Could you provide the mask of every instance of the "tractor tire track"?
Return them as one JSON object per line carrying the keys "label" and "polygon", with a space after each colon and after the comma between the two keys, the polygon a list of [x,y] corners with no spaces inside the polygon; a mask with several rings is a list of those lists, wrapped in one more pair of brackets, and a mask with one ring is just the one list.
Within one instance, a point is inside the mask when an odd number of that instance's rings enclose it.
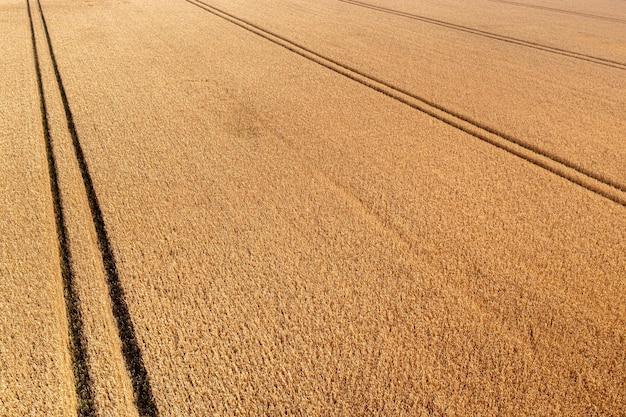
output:
{"label": "tractor tire track", "polygon": [[515,38],[451,23],[427,17],[378,6],[354,0],[336,0],[344,3],[385,13],[419,21],[475,35],[537,50],[564,56],[613,68],[622,70],[626,70],[626,63],[624,63],[590,55],[545,45],[538,43]]}
{"label": "tractor tire track", "polygon": [[257,25],[223,11],[200,0],[184,0],[187,2],[290,51],[335,72],[439,120],[478,139],[505,151],[618,204],[626,207],[626,186],[586,169],[519,139],[513,137],[416,95],[410,92],[315,52],[284,37],[264,29]]}
{"label": "tractor tire track", "polygon": [[59,258],[68,323],[69,337],[69,349],[71,357],[77,404],[77,416],[82,417],[90,417],[95,416],[94,399],[91,379],[87,363],[87,341],[84,335],[84,324],[75,283],[75,276],[72,265],[72,257],[68,237],[68,230],[64,214],[59,182],[57,165],[53,147],[48,118],[48,113],[43,83],[40,61],[31,8],[30,0],[26,0],[30,25],[31,36],[40,107],[40,109],[52,198],[59,252]]}
{"label": "tractor tire track", "polygon": [[[158,416],[158,410],[154,398],[146,367],[143,360],[119,275],[114,255],[105,225],[104,218],[76,129],[73,116],[55,55],[52,42],[40,0],[37,0],[38,11],[42,22],[44,34],[67,122],[67,128],[72,140],[72,144],[87,196],[90,210],[97,237],[98,245],[104,267],[113,313],[121,342],[124,361],[132,383],[135,405],[140,416],[154,417]],[[62,208],[54,158],[52,154],[51,183],[55,183],[53,190],[55,197],[55,214],[62,219]],[[93,400],[90,390],[88,414],[78,414],[88,416],[93,415]],[[71,259],[68,253],[62,255],[63,261],[67,263],[66,268],[71,269]],[[62,246],[68,247],[66,228],[63,226]],[[47,121],[45,105],[42,104],[43,119]],[[86,360],[80,364],[88,376]],[[41,78],[39,78],[40,94],[43,93]],[[37,64],[38,77],[40,77],[39,64]],[[35,41],[35,34],[33,29],[33,44]],[[77,386],[80,404],[80,393]]]}
{"label": "tractor tire track", "polygon": [[606,16],[602,16],[581,12],[567,10],[543,6],[539,5],[529,4],[505,0],[490,0],[488,1],[499,3],[535,9],[548,11],[552,12],[572,15],[595,19],[613,22],[622,23],[626,23],[626,19],[615,18]]}

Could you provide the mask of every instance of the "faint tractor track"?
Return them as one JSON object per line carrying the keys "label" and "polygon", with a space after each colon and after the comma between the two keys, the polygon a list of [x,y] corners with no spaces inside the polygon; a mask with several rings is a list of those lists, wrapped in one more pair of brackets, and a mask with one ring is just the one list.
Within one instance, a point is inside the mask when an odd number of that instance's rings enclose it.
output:
{"label": "faint tractor track", "polygon": [[68,238],[68,230],[63,210],[56,159],[54,155],[49,123],[47,115],[48,114],[34,26],[30,0],[26,0],[30,27],[36,76],[40,105],[40,109],[52,198],[59,252],[61,274],[68,321],[69,339],[69,349],[71,357],[77,404],[77,416],[82,417],[90,417],[95,416],[94,401],[91,379],[87,363],[87,341],[84,335],[84,325],[75,283],[75,278]]}
{"label": "faint tractor track", "polygon": [[581,12],[567,10],[537,5],[504,0],[487,0],[493,2],[507,4],[517,6],[542,10],[559,13],[572,15],[595,19],[613,22],[622,23],[626,23],[626,19],[623,19],[597,15]]}
{"label": "faint tractor track", "polygon": [[[626,63],[624,63],[590,55],[541,44],[481,30],[447,22],[440,20],[396,10],[370,4],[361,2],[356,0],[336,0],[341,2],[385,13],[399,16],[455,30],[487,38],[501,41],[541,51],[564,56],[622,70],[626,70]],[[492,1],[500,1],[498,0],[489,0]]]}
{"label": "faint tractor track", "polygon": [[[74,152],[86,192],[90,210],[104,267],[112,309],[121,342],[124,361],[132,383],[135,405],[140,416],[153,417],[159,416],[150,383],[119,276],[114,255],[105,225],[104,218],[76,129],[73,116],[54,52],[50,34],[40,0],[37,0],[38,11],[42,22],[44,34],[62,103]],[[32,22],[32,16],[28,2],[37,74],[48,159],[57,228],[61,250],[61,260],[64,277],[70,289],[70,297],[66,296],[71,324],[72,340],[76,339],[75,347],[79,352],[74,354],[74,359],[78,401],[80,408],[79,417],[94,415],[93,397],[90,389],[89,378],[84,346],[78,343],[85,343],[80,333],[82,322],[74,322],[75,318],[80,316],[77,306],[78,300],[72,289],[71,261],[59,190],[57,168],[50,144],[50,138],[38,54],[36,48],[36,37]]]}
{"label": "faint tractor track", "polygon": [[313,51],[282,36],[269,31],[245,20],[223,11],[200,0],[184,0],[187,2],[309,60],[426,114],[444,123],[520,158],[620,205],[626,207],[626,186],[618,183],[609,178],[586,169],[559,156],[545,151],[529,143],[481,123],[389,83]]}

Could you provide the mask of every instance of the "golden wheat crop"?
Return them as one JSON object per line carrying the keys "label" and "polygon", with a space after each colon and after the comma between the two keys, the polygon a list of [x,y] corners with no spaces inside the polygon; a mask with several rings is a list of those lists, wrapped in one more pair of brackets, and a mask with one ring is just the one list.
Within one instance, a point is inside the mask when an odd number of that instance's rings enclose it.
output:
{"label": "golden wheat crop", "polygon": [[[135,415],[139,416],[278,415],[329,416],[624,415],[626,391],[626,95],[626,46],[622,37],[626,8],[613,1],[539,2],[479,1],[414,2],[405,0],[254,0],[128,0],[33,0],[29,3],[0,1],[10,13],[0,24],[11,35],[0,39],[3,54],[12,58],[0,74],[3,130],[0,146],[0,274],[6,283],[0,289],[0,355],[10,365],[0,371],[0,415]],[[50,137],[55,165],[46,160],[46,131]],[[63,250],[72,273],[63,273]]]}

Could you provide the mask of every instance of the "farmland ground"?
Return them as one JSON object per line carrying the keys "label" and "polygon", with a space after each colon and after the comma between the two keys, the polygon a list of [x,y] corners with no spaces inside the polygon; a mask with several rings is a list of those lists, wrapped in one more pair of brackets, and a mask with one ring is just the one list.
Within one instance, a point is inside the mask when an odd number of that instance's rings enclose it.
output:
{"label": "farmland ground", "polygon": [[68,329],[59,259],[59,251],[42,126],[28,17],[23,2],[3,2],[1,6],[0,32],[0,47],[3,57],[0,64],[0,116],[2,127],[0,134],[0,275],[2,282],[0,289],[0,415],[42,415],[71,416],[76,403],[71,373],[71,361],[68,350]]}
{"label": "farmland ground", "polygon": [[[626,94],[626,6],[620,1],[558,3],[448,0],[444,2],[304,0],[155,0],[42,0],[31,4],[41,77],[81,321],[95,415],[625,415],[626,349]],[[0,415],[76,415],[76,385],[72,371],[71,324],[66,311],[53,204],[26,3],[4,0],[2,51],[11,61],[2,61],[2,150],[0,226],[2,289],[0,355],[10,366],[0,372]]]}

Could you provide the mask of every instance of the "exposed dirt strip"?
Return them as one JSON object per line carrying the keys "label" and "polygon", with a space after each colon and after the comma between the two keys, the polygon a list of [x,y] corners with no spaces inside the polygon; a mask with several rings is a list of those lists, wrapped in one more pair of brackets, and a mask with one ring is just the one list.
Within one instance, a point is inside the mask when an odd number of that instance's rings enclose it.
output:
{"label": "exposed dirt strip", "polygon": [[122,351],[128,371],[131,377],[135,402],[140,416],[158,416],[158,411],[153,396],[147,372],[143,361],[122,287],[120,282],[114,255],[108,237],[102,213],[74,123],[73,117],[56,59],[41,3],[37,1],[38,8],[43,25],[46,40],[67,121],[67,127],[72,140],[76,159],[81,173],[89,204],[107,279],[113,311],[122,345]]}
{"label": "exposed dirt strip", "polygon": [[626,70],[626,64],[624,63],[594,56],[528,41],[481,30],[444,21],[427,17],[378,6],[354,0],[338,0],[338,1],[390,14],[404,17],[468,33],[501,41],[542,51],[565,56],[623,70]]}
{"label": "exposed dirt strip", "polygon": [[488,0],[493,2],[506,4],[535,9],[549,11],[559,13],[572,15],[585,17],[595,19],[608,21],[622,23],[626,23],[626,19],[623,19],[605,16],[596,15],[588,13],[574,11],[555,8],[538,5],[516,2],[505,0]]}
{"label": "exposed dirt strip", "polygon": [[416,95],[408,91],[366,74],[356,69],[310,50],[283,37],[201,1],[197,0],[186,0],[186,1],[230,22],[338,73],[397,100],[417,110],[421,111],[474,137],[506,151],[578,185],[621,205],[626,207],[626,186],[570,162],[554,154],[549,153],[531,144],[473,120]]}
{"label": "exposed dirt strip", "polygon": [[34,59],[40,103],[41,118],[45,144],[53,203],[57,236],[59,245],[60,264],[67,312],[70,340],[70,351],[72,358],[72,366],[77,399],[78,417],[90,417],[95,415],[91,380],[87,364],[86,351],[87,342],[83,333],[83,321],[76,292],[73,268],[67,233],[67,228],[63,212],[55,157],[53,152],[50,131],[48,123],[46,102],[42,79],[34,27],[33,23],[30,0],[26,0],[28,10]]}
{"label": "exposed dirt strip", "polygon": [[71,268],[74,293],[82,319],[82,336],[85,341],[83,356],[87,358],[84,366],[88,369],[92,405],[90,414],[100,417],[115,415],[138,416],[133,397],[132,383],[126,369],[117,328],[113,314],[102,261],[87,197],[67,125],[67,121],[51,58],[48,53],[43,24],[40,14],[35,8],[32,15],[38,52],[38,61],[46,107],[45,112],[47,129],[46,136],[50,137],[50,151],[54,158],[56,167],[55,174],[61,199],[67,246],[67,251],[71,256]]}

